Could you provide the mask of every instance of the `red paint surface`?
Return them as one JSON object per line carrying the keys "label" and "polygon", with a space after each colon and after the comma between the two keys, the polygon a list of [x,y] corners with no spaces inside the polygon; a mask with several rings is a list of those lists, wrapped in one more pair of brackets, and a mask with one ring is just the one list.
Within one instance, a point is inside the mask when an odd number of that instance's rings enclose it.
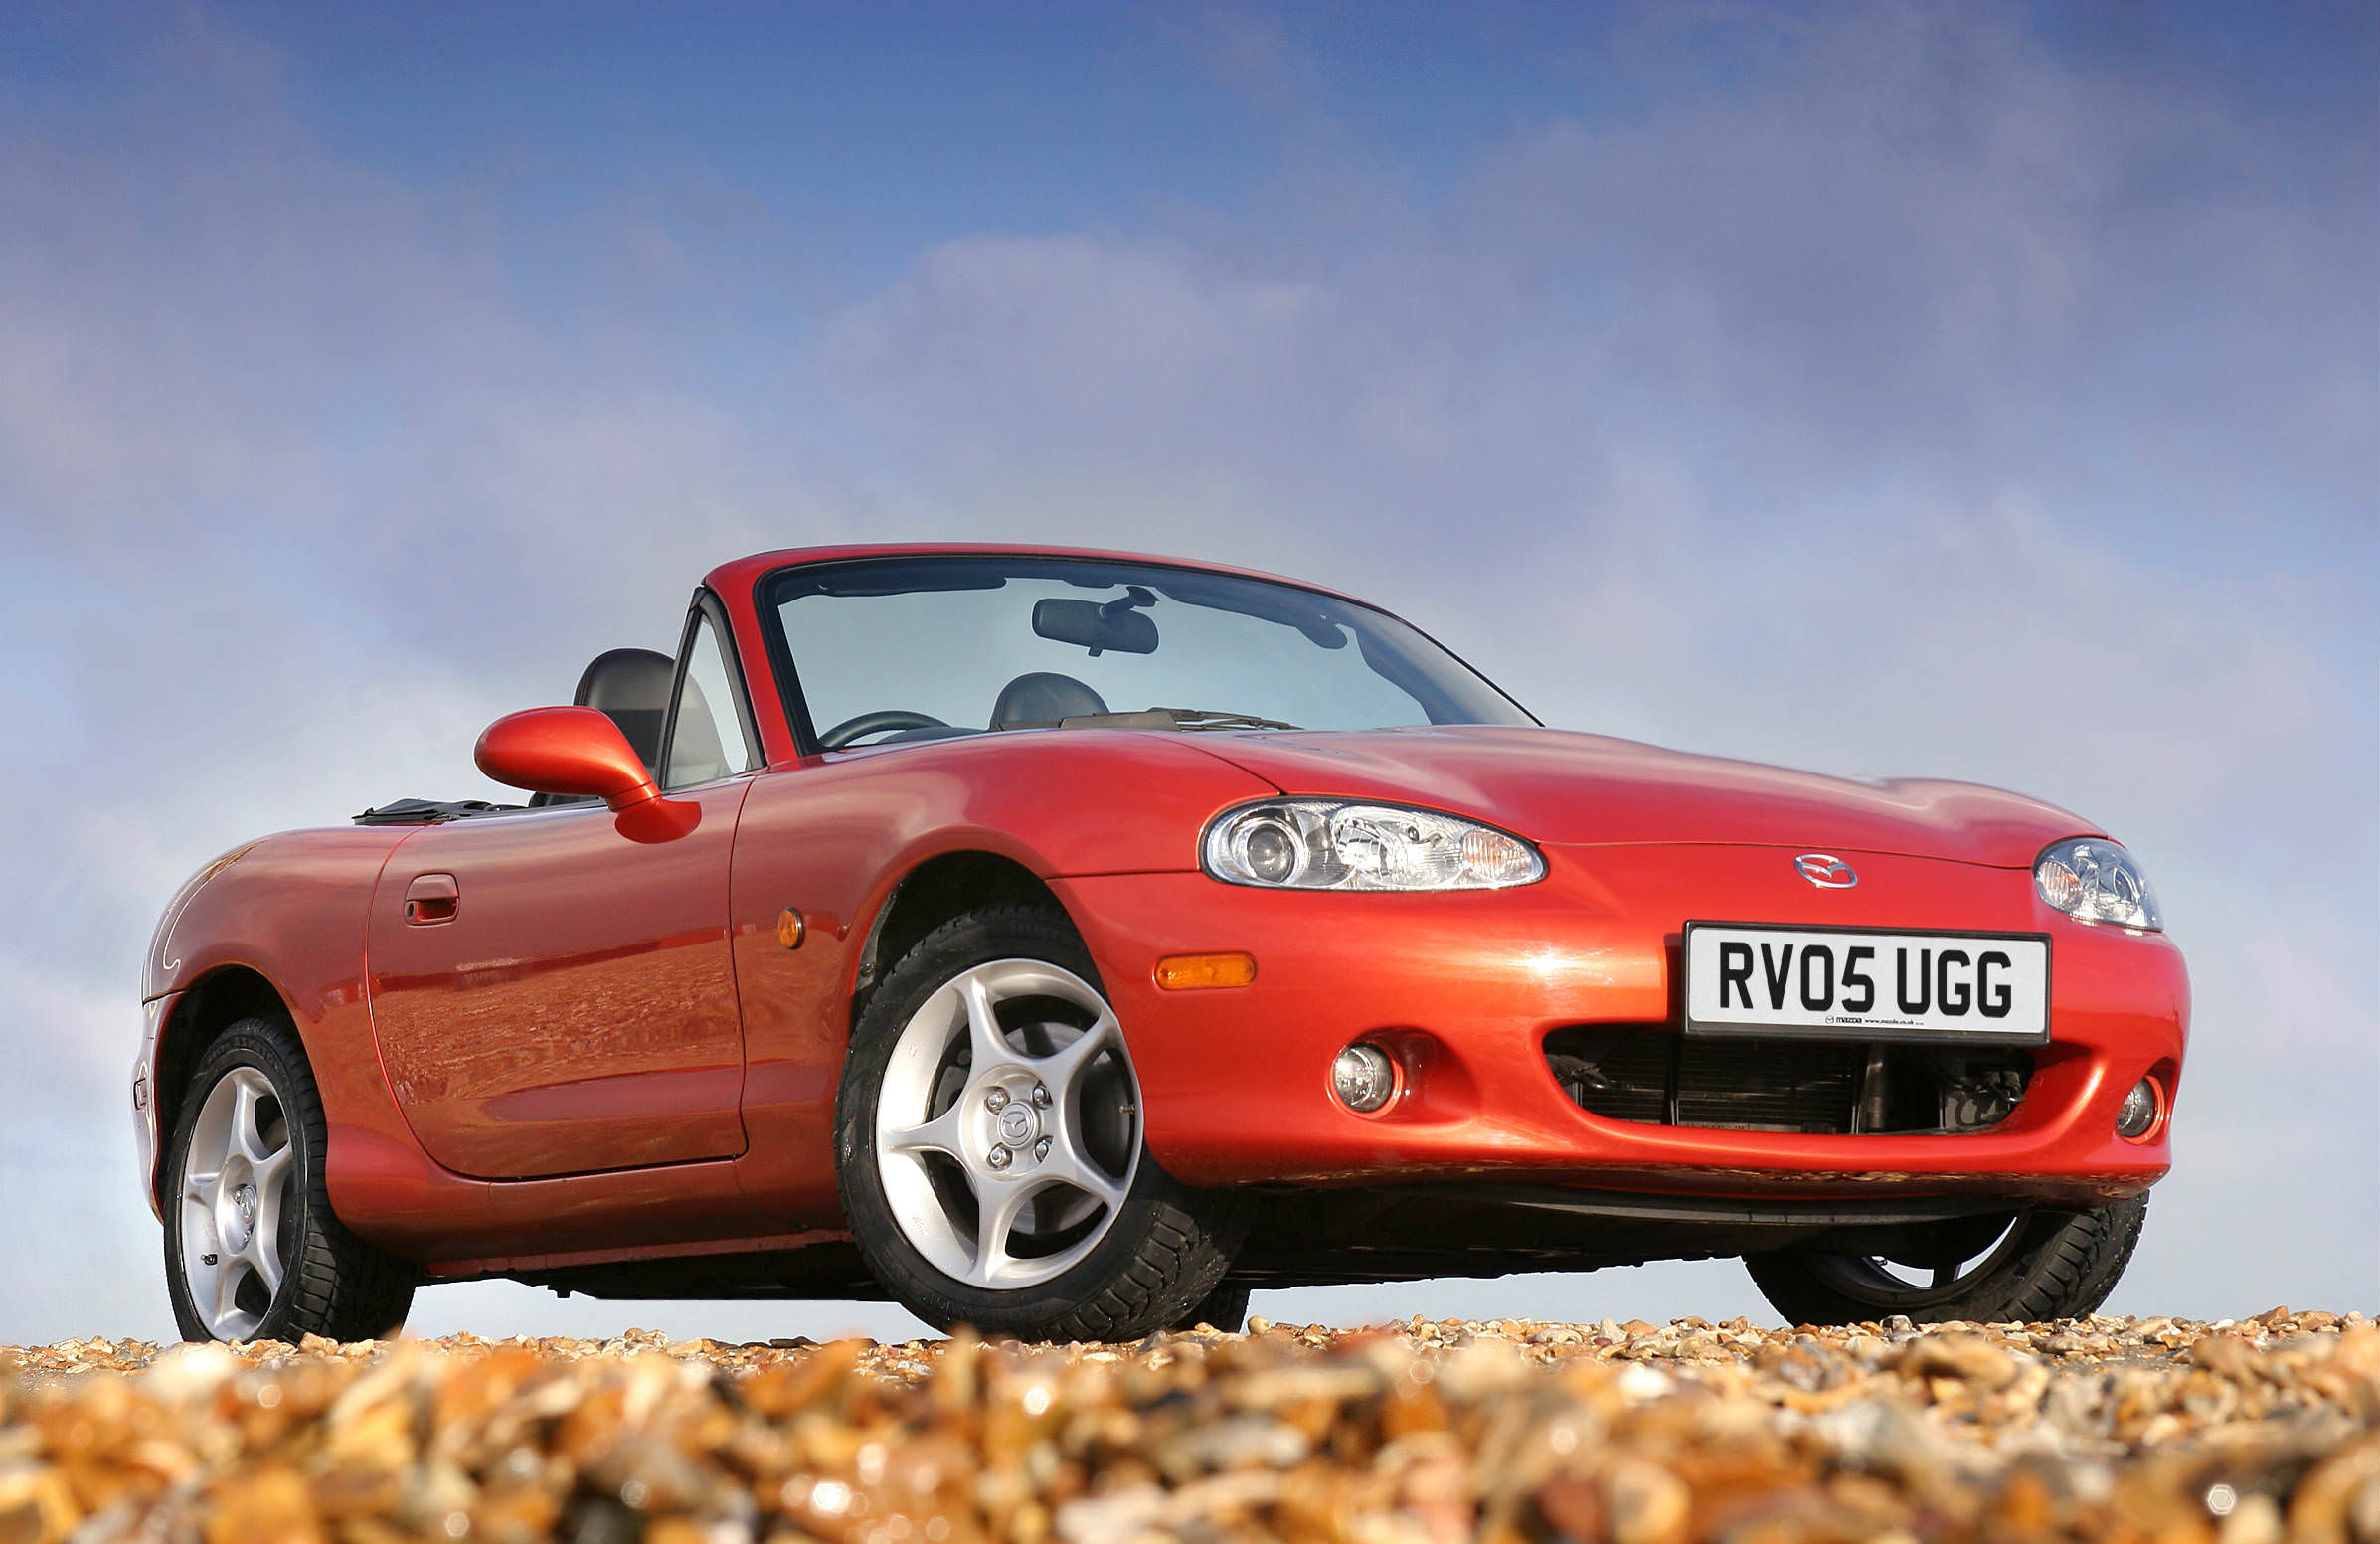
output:
{"label": "red paint surface", "polygon": [[2028,870],[2044,846],[2066,836],[2101,833],[2080,817],[2040,801],[1973,784],[1927,780],[1872,783],[1678,752],[1611,738],[1534,728],[1443,727],[1378,732],[1235,737],[1218,752],[1287,792],[1411,802],[1424,789],[1432,806],[1478,815],[1544,844],[1753,844],[1840,854],[1847,850],[1928,856]]}
{"label": "red paint surface", "polygon": [[[2095,827],[2048,804],[1959,783],[1864,784],[1546,730],[1412,730],[1359,735],[1021,732],[801,759],[770,673],[754,589],[786,564],[935,549],[840,548],[747,558],[714,571],[768,765],[761,773],[657,799],[639,789],[583,787],[635,807],[565,809],[424,827],[354,827],[274,836],[219,860],[175,901],[152,948],[144,997],[162,999],[160,1043],[190,1032],[190,988],[243,968],[268,979],[303,1037],[329,1115],[332,1202],[357,1232],[451,1275],[778,1244],[798,1231],[836,1228],[831,1113],[865,941],[904,878],[937,855],[995,853],[1046,879],[1081,929],[1123,1020],[1158,1159],[1194,1183],[1497,1176],[1726,1195],[1891,1189],[2078,1198],[2135,1191],[2165,1172],[2168,1139],[2122,1142],[2111,1126],[2125,1088],[2152,1069],[2178,1074],[2187,1019],[2187,976],[2167,940],[2075,924],[2036,901],[2028,867],[2042,845]],[[2052,1034],[2025,1102],[2003,1125],[1974,1135],[1822,1137],[1631,1125],[1595,1118],[1564,1098],[1538,1049],[1546,1031],[1568,1024],[1675,1022],[1677,935],[1692,919],[2043,932],[2053,935]],[[1196,871],[1199,829],[1220,808],[1283,790],[1418,802],[1489,820],[1545,846],[1548,878],[1513,891],[1440,896],[1284,894],[1219,884]],[[1369,1033],[1407,1059],[1409,1092],[1382,1115],[1354,1116],[1326,1092],[1330,1056]],[[1257,980],[1226,992],[1160,992],[1152,977],[1160,956],[1231,950],[1256,956]],[[498,763],[544,754],[586,769],[600,733],[548,709],[498,740]],[[1797,878],[1790,859],[1813,849],[1848,859],[1861,883],[1823,892]],[[432,874],[452,879],[452,916],[406,921],[408,888]],[[808,924],[799,949],[781,946],[775,920],[792,906]]]}
{"label": "red paint surface", "polygon": [[[740,1165],[751,1194],[783,1216],[815,1225],[838,1219],[831,1133],[836,1086],[851,1025],[850,996],[868,932],[902,878],[936,856],[967,852],[997,854],[1039,875],[1173,869],[1192,863],[1197,833],[1216,810],[1275,790],[1182,738],[1104,731],[1032,731],[921,744],[895,751],[843,753],[756,780],[744,812],[734,885],[735,948],[750,1060],[744,1109],[753,1148]],[[801,948],[786,951],[775,939],[775,919],[789,905],[808,920]]]}
{"label": "red paint surface", "polygon": [[[463,1175],[513,1179],[733,1156],[741,1151],[742,1032],[728,941],[727,893],[737,813],[750,782],[739,778],[671,800],[702,810],[701,824],[673,842],[633,841],[609,810],[591,804],[425,826],[395,851],[377,891],[368,929],[372,1017],[388,1081],[415,1136],[434,1161]],[[404,897],[417,874],[449,875],[457,892],[452,920],[427,926],[409,921]]]}
{"label": "red paint surface", "polygon": [[[1497,1170],[1617,1187],[1739,1195],[1857,1186],[2074,1196],[2137,1191],[2166,1171],[2166,1144],[2123,1142],[2112,1129],[2117,1106],[2133,1081],[2182,1057],[2188,987],[2178,951],[2164,939],[2077,925],[2034,901],[2029,873],[1851,850],[1859,887],[1819,892],[1794,876],[1793,847],[1705,846],[1549,847],[1547,880],[1515,891],[1457,896],[1307,896],[1231,890],[1195,874],[1151,874],[1063,880],[1056,888],[1084,929],[1122,1021],[1145,1096],[1150,1149],[1175,1174],[1196,1184],[1251,1180],[1470,1177]],[[1576,1108],[1558,1087],[1539,1049],[1546,1032],[1571,1024],[1675,1022],[1673,967],[1681,923],[1700,917],[2053,933],[2052,1034],[2023,1105],[1992,1131],[1952,1136],[1811,1136],[1642,1125],[1605,1120]],[[1386,1116],[1357,1116],[1327,1093],[1329,1061],[1348,1041],[1387,1030],[1418,1039],[1429,1063]],[[1259,958],[1258,980],[1234,992],[1172,993],[1157,988],[1145,964],[1167,953],[1243,947]]]}

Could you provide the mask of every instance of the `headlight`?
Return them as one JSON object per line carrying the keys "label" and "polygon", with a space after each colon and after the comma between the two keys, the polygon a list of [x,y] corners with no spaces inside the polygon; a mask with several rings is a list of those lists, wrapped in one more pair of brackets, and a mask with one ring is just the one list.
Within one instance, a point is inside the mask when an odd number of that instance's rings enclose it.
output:
{"label": "headlight", "polygon": [[2084,838],[2055,843],[2038,857],[2035,870],[2036,887],[2043,900],[2055,909],[2088,923],[2109,923],[2135,929],[2162,930],[2161,914],[2138,863],[2122,847],[2101,838]]}
{"label": "headlight", "polygon": [[1272,888],[1354,891],[1439,891],[1496,889],[1531,883],[1545,876],[1544,859],[1530,844],[1499,829],[1449,815],[1399,806],[1316,799],[1278,799],[1226,811],[1209,826],[1201,846],[1207,873],[1226,882]]}

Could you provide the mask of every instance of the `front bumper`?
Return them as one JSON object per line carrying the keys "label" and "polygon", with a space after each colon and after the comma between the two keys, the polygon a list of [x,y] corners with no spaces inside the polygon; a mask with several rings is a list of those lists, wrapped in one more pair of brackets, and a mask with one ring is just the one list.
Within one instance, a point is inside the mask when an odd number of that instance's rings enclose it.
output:
{"label": "front bumper", "polygon": [[[1978,1193],[2076,1204],[2140,1192],[2168,1170],[2167,1118],[2141,1143],[2117,1136],[2113,1122],[2125,1091],[2154,1072],[2171,1100],[2184,1050],[2189,995],[2181,955],[2166,938],[2081,925],[2039,904],[2028,872],[1885,854],[1845,853],[1862,877],[1856,889],[1817,892],[1797,878],[1786,849],[1725,846],[1547,847],[1547,879],[1512,891],[1416,896],[1266,892],[1183,873],[1101,876],[1053,882],[1088,942],[1121,1019],[1144,1097],[1149,1149],[1176,1176],[1195,1184],[1495,1179],[1719,1196]],[[1967,1134],[1822,1136],[1630,1123],[1591,1115],[1562,1092],[1542,1052],[1549,1031],[1579,1024],[1676,1024],[1676,960],[1683,922],[1696,920],[2052,933],[2051,1028],[2023,1104],[1997,1126]],[[1367,1035],[1394,1044],[1412,1071],[1406,1095],[1377,1116],[1350,1113],[1329,1093],[1329,1064],[1344,1044]],[[1161,991],[1152,973],[1163,955],[1245,949],[1259,961],[1253,985],[1221,990]]]}
{"label": "front bumper", "polygon": [[151,1212],[163,1221],[158,1172],[163,1135],[159,1119],[161,1091],[158,1087],[158,1048],[162,1027],[169,1019],[184,993],[172,990],[143,1003],[144,1024],[142,1041],[132,1069],[130,1097],[137,1160]]}

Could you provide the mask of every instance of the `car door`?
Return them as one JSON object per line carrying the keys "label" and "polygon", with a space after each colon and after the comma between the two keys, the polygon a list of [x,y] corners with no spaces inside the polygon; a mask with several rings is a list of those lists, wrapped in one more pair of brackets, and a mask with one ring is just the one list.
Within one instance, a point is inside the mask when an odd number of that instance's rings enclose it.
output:
{"label": "car door", "polygon": [[679,656],[657,777],[669,798],[700,812],[691,829],[664,839],[591,801],[425,827],[394,851],[376,888],[367,941],[372,1018],[386,1074],[416,1136],[434,1160],[460,1173],[487,1178],[523,1178],[737,1156],[746,1146],[739,1111],[744,1052],[729,936],[729,879],[736,826],[758,757],[713,600],[692,612]]}

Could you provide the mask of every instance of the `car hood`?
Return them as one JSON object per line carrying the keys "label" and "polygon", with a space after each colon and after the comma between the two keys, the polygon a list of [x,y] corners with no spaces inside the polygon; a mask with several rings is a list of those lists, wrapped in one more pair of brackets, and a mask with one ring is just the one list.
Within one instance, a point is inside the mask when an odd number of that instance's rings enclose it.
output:
{"label": "car hood", "polygon": [[1861,781],[1673,751],[1623,740],[1545,729],[1450,726],[1401,730],[1201,736],[1202,747],[1291,794],[1329,795],[1420,804],[1488,821],[1542,844],[1707,843],[1892,853],[2018,868],[2029,867],[2044,846],[2063,837],[2102,833],[2075,815],[2042,801],[1974,784],[1934,780]]}

